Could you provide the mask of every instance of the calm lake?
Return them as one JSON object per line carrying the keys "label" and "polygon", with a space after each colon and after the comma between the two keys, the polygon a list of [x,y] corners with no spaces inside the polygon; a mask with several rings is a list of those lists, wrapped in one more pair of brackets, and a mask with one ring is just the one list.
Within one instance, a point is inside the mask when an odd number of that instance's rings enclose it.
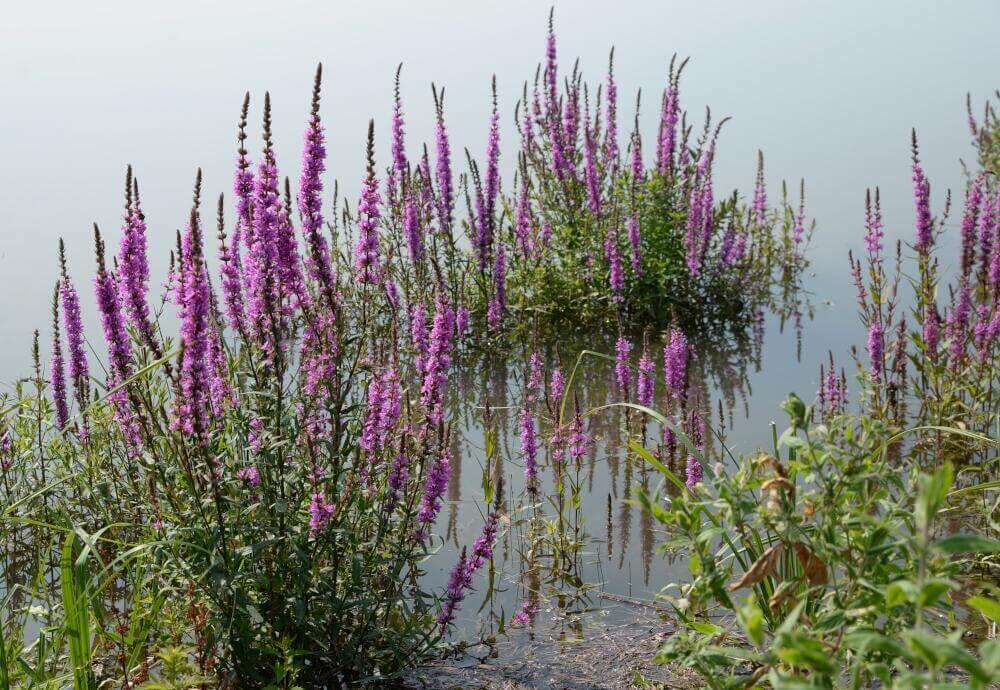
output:
{"label": "calm lake", "polygon": [[[102,7],[21,5],[6,11],[0,34],[0,188],[4,197],[0,269],[3,280],[0,381],[9,382],[29,372],[31,331],[47,328],[58,237],[65,237],[95,349],[103,354],[92,295],[81,286],[94,271],[88,250],[94,220],[117,242],[124,169],[131,162],[142,184],[154,269],[152,285],[162,284],[175,229],[185,222],[195,168],[204,168],[207,196],[230,191],[239,106],[246,89],[259,102],[267,88],[273,97],[278,161],[288,173],[297,169],[314,65],[322,60],[326,77],[324,115],[329,141],[328,175],[354,203],[362,173],[367,119],[375,117],[380,164],[388,161],[387,136],[395,68],[400,61],[408,143],[413,149],[434,136],[430,82],[446,86],[454,149],[483,150],[490,104],[488,74],[496,73],[503,116],[501,138],[514,151],[513,106],[543,53],[547,5],[522,0],[499,4],[370,2],[354,4],[174,3],[134,16],[131,3],[102,3]],[[862,246],[865,189],[880,186],[888,243],[912,236],[909,130],[916,127],[936,209],[942,206],[947,188],[961,190],[963,156],[972,155],[965,111],[966,92],[976,108],[998,85],[1000,4],[984,1],[949,7],[934,2],[740,3],[620,2],[555,2],[561,62],[568,69],[577,55],[586,78],[602,77],[612,44],[626,123],[636,89],[658,95],[672,53],[692,57],[682,84],[682,104],[698,122],[707,104],[715,117],[732,116],[722,132],[716,177],[721,197],[728,189],[751,191],[758,148],[765,154],[769,194],[777,200],[782,180],[806,182],[807,213],[816,219],[805,286],[814,316],[804,315],[801,335],[769,314],[759,355],[706,370],[705,390],[714,411],[720,394],[727,410],[726,443],[736,454],[770,446],[769,422],[785,423],[778,404],[791,390],[810,401],[829,350],[851,375],[850,346],[864,343],[845,255]],[[592,417],[595,445],[581,466],[570,470],[580,490],[578,582],[547,582],[543,563],[538,581],[524,571],[530,557],[526,521],[538,510],[552,516],[553,506],[525,495],[517,438],[517,414],[527,354],[518,353],[507,361],[456,367],[460,393],[451,415],[461,433],[445,508],[437,525],[447,555],[431,560],[427,585],[444,586],[457,548],[472,541],[482,525],[484,472],[502,487],[510,528],[497,547],[493,590],[488,594],[480,581],[459,615],[460,631],[472,636],[512,616],[530,589],[541,592],[539,625],[554,635],[579,636],[605,618],[633,615],[620,599],[650,600],[688,566],[656,554],[661,538],[629,498],[655,488],[658,478],[622,456],[619,411]],[[587,359],[577,388],[584,408],[614,399],[612,367],[605,361]],[[571,369],[580,346],[613,352],[613,334],[583,340],[567,339],[545,347]],[[486,428],[494,429],[503,467],[487,467]],[[943,238],[942,257],[954,256],[955,236]],[[652,130],[656,116],[648,105],[643,122]]]}

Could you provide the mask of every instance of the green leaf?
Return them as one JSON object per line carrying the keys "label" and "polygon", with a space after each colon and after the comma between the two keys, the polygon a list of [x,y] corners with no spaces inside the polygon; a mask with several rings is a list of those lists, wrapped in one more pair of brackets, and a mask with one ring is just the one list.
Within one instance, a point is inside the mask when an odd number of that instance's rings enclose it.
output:
{"label": "green leaf", "polygon": [[758,647],[762,646],[764,639],[764,628],[763,630],[764,617],[763,612],[757,603],[755,596],[750,596],[747,600],[746,604],[737,611],[737,618],[739,623],[751,642]]}
{"label": "green leaf", "polygon": [[950,590],[957,588],[956,584],[948,580],[940,579],[932,579],[924,584],[919,593],[917,603],[921,606],[931,607],[937,604],[942,596]]}
{"label": "green leaf", "polygon": [[955,665],[967,672],[972,678],[981,683],[989,682],[988,675],[972,655],[957,641],[916,630],[910,630],[905,633],[908,644],[928,665],[934,668],[939,668],[947,664]]}
{"label": "green leaf", "polygon": [[934,542],[933,547],[946,553],[953,554],[966,553],[989,554],[1000,552],[1000,541],[977,534],[965,533],[959,533],[946,536]]}
{"label": "green leaf", "polygon": [[777,652],[781,659],[792,666],[805,667],[827,676],[832,675],[836,670],[836,666],[825,648],[818,641],[800,634],[789,634],[784,639],[785,644]]}
{"label": "green leaf", "polygon": [[891,609],[902,604],[916,599],[916,587],[912,582],[904,580],[900,580],[890,584],[886,589],[885,596],[886,605]]}
{"label": "green leaf", "polygon": [[951,463],[944,463],[933,475],[921,474],[918,478],[918,494],[915,505],[915,514],[918,530],[923,533],[932,522],[934,517],[940,509],[952,486],[953,470]]}
{"label": "green leaf", "polygon": [[714,636],[721,634],[724,630],[724,629],[716,625],[708,623],[696,621],[690,621],[685,624],[689,629],[702,634]]}
{"label": "green leaf", "polygon": [[860,653],[870,650],[880,652],[891,658],[901,658],[906,656],[906,651],[902,644],[875,631],[862,629],[850,632],[845,637],[845,642],[848,647]]}
{"label": "green leaf", "polygon": [[977,596],[971,596],[964,602],[995,622],[1000,622],[1000,602],[985,597]]}

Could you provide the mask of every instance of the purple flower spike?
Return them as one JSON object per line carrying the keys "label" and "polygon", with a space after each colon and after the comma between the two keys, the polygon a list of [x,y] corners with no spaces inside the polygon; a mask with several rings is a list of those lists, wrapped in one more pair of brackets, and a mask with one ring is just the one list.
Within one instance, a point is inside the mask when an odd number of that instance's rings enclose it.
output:
{"label": "purple flower spike", "polygon": [[882,325],[879,321],[873,321],[869,327],[867,343],[867,348],[870,360],[870,371],[873,378],[877,381],[881,379],[884,366],[884,331]]}
{"label": "purple flower spike", "polygon": [[668,395],[675,400],[683,399],[688,352],[688,346],[686,337],[680,329],[675,327],[670,329],[667,344],[664,350],[664,382]]}
{"label": "purple flower spike", "polygon": [[417,206],[412,194],[407,194],[404,207],[404,212],[403,227],[410,259],[412,263],[416,264],[421,261],[423,254],[423,231],[420,221]]}
{"label": "purple flower spike", "polygon": [[645,348],[639,362],[639,374],[637,388],[637,397],[639,404],[647,407],[651,407],[653,403],[655,387],[655,373],[654,364],[647,351]]}
{"label": "purple flower spike", "polygon": [[916,215],[916,235],[915,248],[922,254],[928,253],[933,241],[933,230],[930,206],[930,185],[920,164],[919,159],[916,133],[914,129],[912,136],[912,150],[913,154],[912,177]]}
{"label": "purple flower spike", "polygon": [[180,336],[182,348],[181,368],[178,386],[178,397],[175,401],[171,428],[195,437],[204,443],[211,426],[209,415],[209,406],[211,395],[208,385],[211,378],[210,341],[213,335],[210,325],[211,293],[204,260],[200,220],[195,204],[183,238],[178,303],[180,310]]}
{"label": "purple flower spike", "polygon": [[521,411],[519,423],[519,435],[521,450],[524,455],[525,468],[524,474],[528,484],[528,490],[534,494],[537,490],[537,478],[538,474],[537,461],[538,445],[534,420],[530,411],[526,408]]}
{"label": "purple flower spike", "polygon": [[606,82],[606,128],[604,146],[604,152],[605,166],[613,170],[617,170],[619,152],[618,145],[617,122],[617,85],[614,78],[614,53],[613,48],[609,58],[608,72]]}
{"label": "purple flower spike", "polygon": [[401,63],[397,69],[395,80],[394,101],[391,128],[391,134],[392,140],[391,149],[393,164],[387,182],[387,186],[390,200],[398,198],[397,193],[398,188],[403,185],[407,172],[407,161],[405,152],[404,131],[405,122],[403,114],[400,90],[400,80],[402,65]]}
{"label": "purple flower spike", "polygon": [[624,270],[615,230],[612,227],[607,233],[604,244],[605,254],[609,267],[609,285],[611,292],[613,302],[621,305],[624,301]]}
{"label": "purple flower spike", "polygon": [[355,248],[355,279],[361,284],[381,284],[381,271],[379,253],[378,225],[380,216],[379,206],[380,202],[375,171],[374,152],[374,122],[370,120],[368,134],[367,157],[367,172],[363,182],[363,187],[358,207],[358,238]]}
{"label": "purple flower spike", "polygon": [[298,196],[298,206],[309,252],[306,265],[311,278],[325,295],[331,309],[335,300],[335,277],[331,262],[329,248],[324,234],[322,174],[325,170],[326,149],[324,132],[319,113],[322,69],[321,63],[317,68],[314,84],[311,115],[304,137],[304,144]]}
{"label": "purple flower spike", "polygon": [[494,332],[499,330],[502,324],[502,319],[506,306],[506,259],[504,246],[500,244],[497,249],[494,265],[494,292],[488,310],[487,320],[489,329]]}
{"label": "purple flower spike", "polygon": [[126,210],[118,257],[119,290],[127,320],[140,335],[144,343],[158,356],[160,355],[147,301],[149,270],[147,255],[146,224],[141,208],[137,184],[133,179],[131,165],[126,172]]}
{"label": "purple flower spike", "polygon": [[434,93],[436,108],[436,150],[437,154],[436,167],[436,179],[438,190],[439,203],[437,210],[441,228],[450,232],[454,203],[454,197],[450,150],[450,145],[443,113],[444,101],[444,89],[439,92],[435,88]]}
{"label": "purple flower spike", "polygon": [[451,453],[446,442],[443,442],[438,455],[432,462],[427,474],[416,520],[418,524],[417,538],[421,541],[426,541],[429,535],[429,531],[442,507],[442,497],[448,485],[450,473],[451,459]]}
{"label": "purple flower spike", "polygon": [[[96,302],[102,318],[102,325],[109,356],[109,365],[108,388],[112,389],[124,384],[131,375],[132,365],[132,347],[124,317],[117,282],[114,275],[108,272],[105,265],[105,251],[104,244],[96,224],[94,226],[97,261],[97,275],[94,281]],[[129,453],[135,455],[141,446],[141,432],[130,406],[127,385],[109,394],[109,398],[114,406],[115,416],[125,437]]]}
{"label": "purple flower spike", "polygon": [[628,339],[621,335],[616,342],[616,357],[615,372],[616,382],[620,392],[623,397],[628,401],[631,385],[631,369],[629,361],[632,346]]}
{"label": "purple flower spike", "polygon": [[487,517],[481,533],[474,542],[471,553],[467,554],[464,548],[456,565],[452,572],[440,612],[437,619],[441,635],[445,632],[449,624],[454,620],[455,614],[464,598],[467,591],[471,588],[473,576],[485,562],[492,558],[498,527],[498,515],[492,511]]}
{"label": "purple flower spike", "polygon": [[694,489],[696,485],[702,481],[703,471],[701,463],[693,455],[689,455],[686,462],[686,486],[690,489]]}
{"label": "purple flower spike", "polygon": [[578,461],[585,455],[590,447],[592,441],[588,435],[585,423],[578,412],[569,425],[569,452],[570,456],[573,460]]}
{"label": "purple flower spike", "polygon": [[59,319],[59,284],[57,282],[53,298],[53,329],[51,375],[50,379],[56,415],[55,423],[57,429],[61,430],[66,427],[69,418],[65,374],[65,364],[62,349]]}
{"label": "purple flower spike", "polygon": [[[63,323],[66,335],[68,355],[68,374],[73,385],[75,397],[80,411],[85,410],[89,403],[89,371],[83,332],[82,318],[78,294],[67,273],[65,259],[65,251],[63,242],[60,238],[59,247],[59,257],[61,276],[59,287],[60,300],[62,307]],[[81,434],[86,437],[86,426],[81,427]]]}
{"label": "purple flower spike", "polygon": [[335,512],[335,505],[327,501],[324,495],[321,491],[315,491],[311,496],[309,507],[309,519],[310,533],[314,538],[318,536],[329,523]]}
{"label": "purple flower spike", "polygon": [[425,360],[421,390],[421,402],[424,407],[429,423],[435,425],[442,420],[448,372],[451,364],[451,353],[455,328],[455,320],[454,313],[443,293],[439,293],[436,302],[436,312],[431,330],[427,356]]}

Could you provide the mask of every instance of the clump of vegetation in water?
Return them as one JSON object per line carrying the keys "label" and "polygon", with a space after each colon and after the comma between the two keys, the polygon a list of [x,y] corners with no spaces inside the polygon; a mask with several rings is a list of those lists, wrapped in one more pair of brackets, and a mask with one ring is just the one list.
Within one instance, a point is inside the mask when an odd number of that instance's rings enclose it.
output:
{"label": "clump of vegetation in water", "polygon": [[[527,324],[573,329],[601,323],[655,325],[678,323],[688,332],[746,327],[774,304],[801,320],[801,306],[792,298],[807,264],[804,254],[813,226],[805,217],[803,185],[794,204],[785,189],[777,205],[768,200],[761,155],[751,202],[745,203],[737,192],[719,194],[713,179],[719,136],[724,121],[714,124],[709,112],[701,129],[696,131],[681,106],[680,79],[685,63],[671,62],[659,112],[656,142],[643,146],[638,101],[631,134],[619,133],[619,104],[612,57],[604,84],[590,88],[576,66],[565,79],[558,71],[556,37],[550,20],[545,59],[530,86],[526,82],[514,121],[520,136],[513,181],[504,191],[500,173],[500,121],[495,80],[484,162],[469,156],[469,172],[456,181],[452,172],[450,142],[444,116],[444,90],[433,90],[437,109],[435,166],[426,150],[417,162],[405,156],[403,107],[397,91],[392,127],[394,159],[386,194],[391,210],[381,219],[392,248],[386,262],[408,296],[426,291],[437,278],[430,266],[439,266],[453,300],[465,300],[482,332],[494,335]],[[458,196],[465,195],[466,219],[460,223],[455,213]]]}

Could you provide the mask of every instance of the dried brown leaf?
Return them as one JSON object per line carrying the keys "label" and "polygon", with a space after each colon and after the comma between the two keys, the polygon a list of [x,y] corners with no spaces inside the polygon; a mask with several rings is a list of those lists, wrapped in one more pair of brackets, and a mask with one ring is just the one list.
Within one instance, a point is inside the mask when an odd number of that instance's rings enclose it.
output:
{"label": "dried brown leaf", "polygon": [[810,585],[821,585],[826,583],[828,579],[827,565],[805,545],[797,541],[793,546],[797,557],[802,566],[806,578]]}
{"label": "dried brown leaf", "polygon": [[783,550],[783,545],[778,543],[768,549],[757,559],[740,579],[732,583],[728,587],[729,591],[735,591],[739,589],[752,586],[761,581],[772,573],[778,564]]}

